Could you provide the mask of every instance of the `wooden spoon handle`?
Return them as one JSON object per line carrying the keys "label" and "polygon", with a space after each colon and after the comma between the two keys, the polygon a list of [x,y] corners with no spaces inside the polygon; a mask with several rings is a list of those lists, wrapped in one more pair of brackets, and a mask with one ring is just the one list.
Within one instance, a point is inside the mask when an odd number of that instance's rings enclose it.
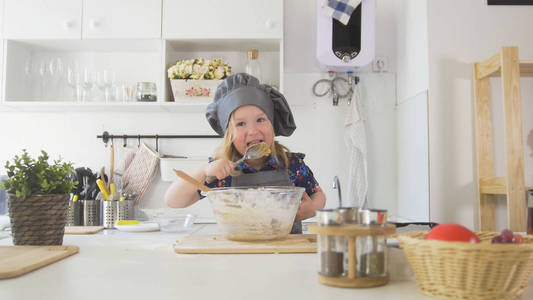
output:
{"label": "wooden spoon handle", "polygon": [[194,178],[179,170],[174,169],[174,171],[179,177],[195,186],[197,188],[204,192],[207,192],[211,190],[212,189],[208,187],[198,181]]}
{"label": "wooden spoon handle", "polygon": [[114,171],[114,147],[113,143],[111,143],[110,150],[110,169],[109,184],[113,183]]}

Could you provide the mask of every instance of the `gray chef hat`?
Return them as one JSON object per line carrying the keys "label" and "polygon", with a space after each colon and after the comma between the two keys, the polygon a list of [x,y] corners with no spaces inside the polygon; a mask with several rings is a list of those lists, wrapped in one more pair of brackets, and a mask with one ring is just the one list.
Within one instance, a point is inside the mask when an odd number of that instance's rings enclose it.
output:
{"label": "gray chef hat", "polygon": [[290,136],[296,128],[292,113],[284,96],[279,92],[270,86],[260,84],[258,79],[246,73],[237,73],[226,78],[217,88],[213,102],[209,104],[206,110],[206,117],[212,128],[221,136],[225,134],[229,121],[232,112],[241,106],[248,105],[255,105],[263,110],[273,125],[275,135]]}

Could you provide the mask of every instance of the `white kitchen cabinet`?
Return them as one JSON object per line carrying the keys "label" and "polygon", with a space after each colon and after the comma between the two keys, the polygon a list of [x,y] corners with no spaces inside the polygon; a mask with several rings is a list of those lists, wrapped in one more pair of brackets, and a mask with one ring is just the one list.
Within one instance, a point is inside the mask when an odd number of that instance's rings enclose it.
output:
{"label": "white kitchen cabinet", "polygon": [[4,37],[8,39],[81,39],[82,4],[82,0],[5,0],[4,11]]}
{"label": "white kitchen cabinet", "polygon": [[231,38],[281,38],[283,34],[283,0],[197,0],[193,1],[187,0],[163,0],[163,18],[162,22],[163,38],[167,39],[200,38],[226,39]]}
{"label": "white kitchen cabinet", "polygon": [[161,37],[161,0],[130,0],[126,2],[122,0],[85,0],[83,6],[83,31],[82,35],[83,39],[109,39],[116,38],[120,39],[125,38],[144,39]]}
{"label": "white kitchen cabinet", "polygon": [[[258,49],[264,82],[283,89],[283,1],[235,0],[214,1],[208,0],[187,1],[179,0],[133,0],[126,2],[118,0],[1,0],[6,2],[4,7],[5,25],[5,59],[3,88],[2,92],[3,104],[0,110],[15,111],[96,111],[101,110],[122,111],[166,111],[197,112],[205,110],[206,103],[200,103],[195,99],[180,99],[174,102],[167,73],[167,68],[178,60],[198,58],[220,58],[231,65],[233,73],[243,72],[247,61],[246,50]],[[68,67],[82,73],[87,69],[93,73],[111,71],[116,72],[116,85],[131,87],[138,82],[154,82],[157,86],[157,103],[128,102],[124,103],[104,103],[102,96],[102,87],[93,79],[83,83],[85,93],[93,94],[89,101],[77,103],[75,95],[76,86],[67,80]],[[52,73],[49,66],[59,59],[63,65],[62,73]]]}

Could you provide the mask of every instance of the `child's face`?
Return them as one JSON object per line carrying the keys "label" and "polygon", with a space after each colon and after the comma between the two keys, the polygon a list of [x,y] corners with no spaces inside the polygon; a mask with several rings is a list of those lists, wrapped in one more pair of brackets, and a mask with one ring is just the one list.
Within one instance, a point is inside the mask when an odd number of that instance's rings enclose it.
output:
{"label": "child's face", "polygon": [[270,146],[272,145],[274,138],[273,126],[265,113],[259,107],[252,105],[246,105],[240,107],[233,112],[231,126],[233,126],[233,144],[239,153],[243,155],[248,147],[257,143],[263,142]]}

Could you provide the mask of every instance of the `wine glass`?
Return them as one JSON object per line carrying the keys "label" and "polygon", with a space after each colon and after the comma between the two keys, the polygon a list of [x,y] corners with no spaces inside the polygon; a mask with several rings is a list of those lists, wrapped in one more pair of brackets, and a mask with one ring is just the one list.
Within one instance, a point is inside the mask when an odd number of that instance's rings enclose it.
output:
{"label": "wine glass", "polygon": [[83,95],[82,78],[80,73],[77,69],[76,67],[69,66],[67,69],[67,82],[68,86],[72,88],[73,90],[76,101],[80,102],[83,101]]}
{"label": "wine glass", "polygon": [[38,65],[37,72],[38,75],[40,80],[40,95],[43,101],[44,99],[45,101],[45,88],[47,72],[47,64],[45,60],[41,60]]}
{"label": "wine glass", "polygon": [[81,77],[83,92],[83,100],[86,101],[86,100],[90,99],[90,92],[94,86],[95,80],[93,71],[87,68],[84,68],[81,74],[82,79]]}
{"label": "wine glass", "polygon": [[50,93],[52,94],[55,92],[58,96],[59,94],[60,81],[63,76],[63,63],[61,59],[62,58],[56,57],[55,58],[51,58],[49,62],[48,63],[48,70],[47,70],[50,76],[50,87],[51,85]]}
{"label": "wine glass", "polygon": [[104,70],[96,73],[96,84],[99,89],[104,93],[105,101],[106,102],[108,102],[113,99],[112,86],[115,80],[115,76],[114,72],[106,70]]}
{"label": "wine glass", "polygon": [[34,63],[34,61],[32,57],[28,57],[25,62],[24,67],[24,74],[27,79],[31,79],[32,76],[35,68]]}

